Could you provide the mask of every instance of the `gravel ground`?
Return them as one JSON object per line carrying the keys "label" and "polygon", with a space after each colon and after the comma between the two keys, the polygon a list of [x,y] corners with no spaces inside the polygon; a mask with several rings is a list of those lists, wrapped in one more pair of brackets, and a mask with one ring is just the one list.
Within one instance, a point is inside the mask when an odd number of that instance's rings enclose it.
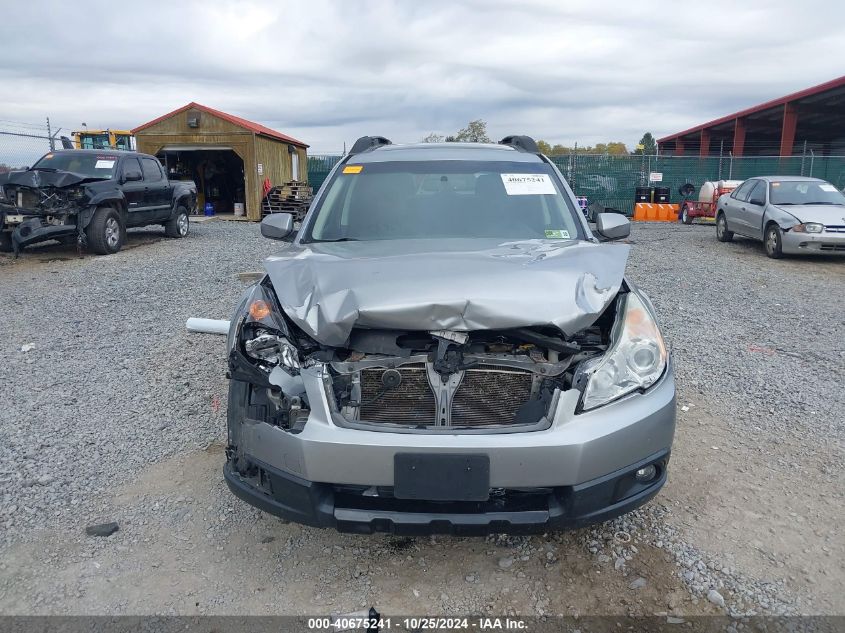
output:
{"label": "gravel ground", "polygon": [[[50,245],[28,250],[20,261],[0,255],[0,315],[8,333],[0,345],[5,364],[0,433],[0,613],[349,613],[371,605],[393,613],[662,614],[672,617],[718,613],[844,613],[845,545],[837,529],[843,522],[843,427],[845,362],[842,298],[845,287],[845,260],[770,260],[751,242],[717,243],[712,226],[636,225],[629,274],[653,299],[675,356],[680,411],[669,484],[653,502],[634,513],[591,529],[529,538],[491,537],[487,539],[362,537],[300,527],[263,515],[229,495],[220,479],[225,420],[224,340],[220,337],[185,334],[183,321],[191,315],[226,319],[242,289],[234,274],[260,268],[260,260],[275,249],[252,224],[213,221],[195,225],[187,240],[167,240],[156,230],[130,231],[128,248],[115,256],[78,258],[72,250]],[[121,530],[106,539],[84,535],[85,525],[114,520]]]}

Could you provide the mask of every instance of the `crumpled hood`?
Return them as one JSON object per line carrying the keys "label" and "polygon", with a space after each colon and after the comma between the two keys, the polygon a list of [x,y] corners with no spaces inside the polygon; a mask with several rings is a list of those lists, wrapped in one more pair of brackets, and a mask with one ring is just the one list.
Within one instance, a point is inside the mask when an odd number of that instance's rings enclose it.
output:
{"label": "crumpled hood", "polygon": [[630,246],[617,243],[599,244],[581,241],[535,240],[504,242],[492,239],[447,239],[293,244],[265,261],[265,266],[286,315],[311,337],[327,346],[344,346],[353,327],[418,330],[447,330],[466,331],[546,325],[555,325],[569,335],[591,325],[620,290]]}
{"label": "crumpled hood", "polygon": [[29,170],[27,171],[20,171],[10,172],[0,177],[0,185],[9,184],[24,186],[35,188],[44,187],[56,187],[60,188],[78,184],[83,182],[105,180],[102,178],[98,178],[67,171],[54,171]]}
{"label": "crumpled hood", "polygon": [[820,223],[826,225],[840,226],[845,225],[845,206],[835,205],[775,205],[781,210],[794,216],[802,223]]}

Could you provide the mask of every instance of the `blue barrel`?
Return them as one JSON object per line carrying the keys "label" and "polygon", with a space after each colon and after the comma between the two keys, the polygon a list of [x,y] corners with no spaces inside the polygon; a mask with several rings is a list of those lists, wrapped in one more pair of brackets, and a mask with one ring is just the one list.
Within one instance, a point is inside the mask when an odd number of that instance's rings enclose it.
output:
{"label": "blue barrel", "polygon": [[214,211],[214,207],[212,203],[211,202],[207,202],[205,203],[204,212],[205,216],[212,216],[215,214]]}

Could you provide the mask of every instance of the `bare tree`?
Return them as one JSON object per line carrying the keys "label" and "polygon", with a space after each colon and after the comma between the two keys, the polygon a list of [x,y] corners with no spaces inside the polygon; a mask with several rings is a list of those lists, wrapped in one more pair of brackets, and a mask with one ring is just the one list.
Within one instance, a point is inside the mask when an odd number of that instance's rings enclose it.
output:
{"label": "bare tree", "polygon": [[424,143],[439,143],[444,141],[444,136],[433,132],[423,138],[422,141]]}

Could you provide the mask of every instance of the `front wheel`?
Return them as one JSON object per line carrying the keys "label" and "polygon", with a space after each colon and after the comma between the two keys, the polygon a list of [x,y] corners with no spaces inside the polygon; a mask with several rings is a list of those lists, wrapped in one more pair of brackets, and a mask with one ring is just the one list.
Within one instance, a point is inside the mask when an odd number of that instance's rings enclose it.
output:
{"label": "front wheel", "polygon": [[108,207],[100,207],[95,212],[86,229],[87,243],[95,254],[104,255],[117,253],[122,247],[124,240],[125,230],[122,224],[119,213],[115,209]]}
{"label": "front wheel", "polygon": [[689,216],[689,210],[687,205],[685,204],[682,209],[681,220],[684,224],[690,225],[693,221],[693,218]]}
{"label": "front wheel", "polygon": [[723,242],[730,242],[733,238],[734,235],[732,231],[728,230],[725,215],[721,211],[718,215],[716,225],[716,233],[718,241]]}
{"label": "front wheel", "polygon": [[5,231],[0,231],[0,252],[9,253],[13,251],[13,246],[12,241],[11,232]]}
{"label": "front wheel", "polygon": [[165,236],[173,238],[182,238],[188,235],[190,225],[188,212],[186,208],[180,205],[177,209],[175,215],[164,225],[165,229]]}
{"label": "front wheel", "polygon": [[783,256],[782,247],[782,231],[776,223],[772,223],[767,227],[764,239],[764,243],[767,256],[774,259],[778,259]]}

